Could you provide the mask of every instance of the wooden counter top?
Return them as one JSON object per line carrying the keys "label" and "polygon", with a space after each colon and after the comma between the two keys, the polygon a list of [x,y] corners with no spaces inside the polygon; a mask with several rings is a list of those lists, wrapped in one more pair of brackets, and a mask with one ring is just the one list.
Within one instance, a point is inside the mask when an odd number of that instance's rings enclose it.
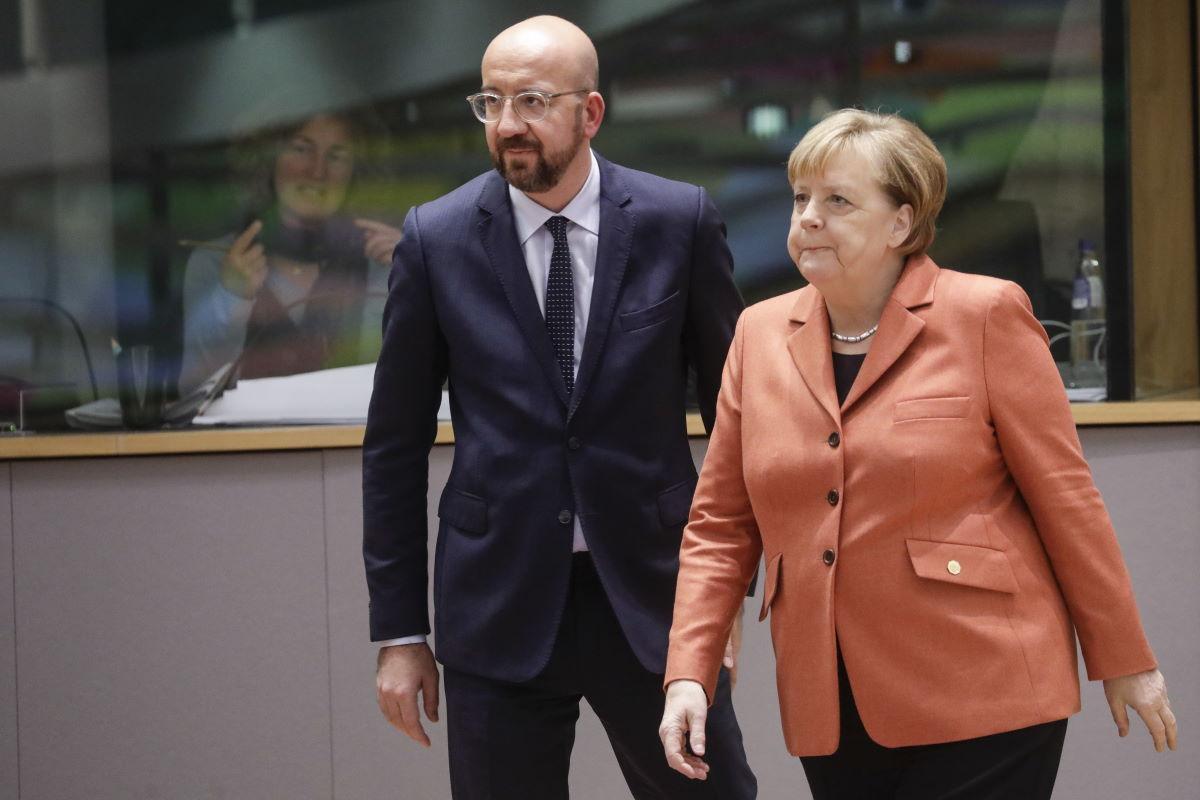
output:
{"label": "wooden counter top", "polygon": [[[333,448],[350,448],[362,446],[363,425],[329,425],[246,428],[215,428],[146,432],[124,431],[105,433],[21,434],[0,434],[0,460],[43,458],[95,457]],[[1096,426],[1200,423],[1200,399],[1127,402],[1079,403],[1071,405],[1078,426]],[[454,440],[451,424],[443,421],[438,427],[436,444],[452,444]],[[704,431],[699,414],[688,414],[688,433],[695,437],[704,436]]]}

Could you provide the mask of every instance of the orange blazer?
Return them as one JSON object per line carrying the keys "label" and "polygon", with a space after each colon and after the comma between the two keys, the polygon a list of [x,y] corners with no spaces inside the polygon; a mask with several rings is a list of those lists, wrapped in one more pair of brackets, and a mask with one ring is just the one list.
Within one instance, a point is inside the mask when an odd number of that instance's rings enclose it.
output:
{"label": "orange blazer", "polygon": [[713,698],[724,642],[761,554],[766,562],[761,620],[769,613],[786,747],[794,755],[830,755],[840,742],[836,649],[839,643],[861,717],[872,740],[889,747],[956,741],[1064,718],[1080,709],[1074,632],[1078,634],[1090,680],[1099,680],[1155,668],[1112,526],[1082,453],[1068,402],[1043,331],[1023,291],[1014,283],[944,270],[922,255],[910,258],[880,320],[878,333],[844,405],[836,404],[828,316],[822,296],[812,286],[755,305],[743,312],[727,359],[714,429],[683,540],[666,680],[697,679]]}

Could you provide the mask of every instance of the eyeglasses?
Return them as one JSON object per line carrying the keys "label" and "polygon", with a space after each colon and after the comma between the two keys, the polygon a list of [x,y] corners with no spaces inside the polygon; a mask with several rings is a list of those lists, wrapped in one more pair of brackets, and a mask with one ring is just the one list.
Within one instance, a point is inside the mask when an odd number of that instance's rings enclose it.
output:
{"label": "eyeglasses", "polygon": [[551,101],[560,96],[591,92],[590,88],[569,91],[550,93],[534,90],[523,91],[511,96],[500,95],[493,92],[482,92],[470,95],[466,98],[477,118],[483,123],[494,122],[500,119],[505,101],[511,100],[515,112],[524,122],[533,123],[544,119],[549,110]]}

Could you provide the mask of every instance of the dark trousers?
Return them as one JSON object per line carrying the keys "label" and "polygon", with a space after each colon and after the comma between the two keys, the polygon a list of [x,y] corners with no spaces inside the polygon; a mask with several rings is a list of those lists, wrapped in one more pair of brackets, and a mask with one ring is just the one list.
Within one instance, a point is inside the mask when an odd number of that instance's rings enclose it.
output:
{"label": "dark trousers", "polygon": [[662,675],[647,671],[632,652],[619,626],[589,556],[581,554],[574,557],[570,594],[551,658],[542,673],[527,683],[509,684],[446,668],[444,674],[452,793],[454,800],[558,800],[568,798],[568,772],[580,699],[586,699],[603,724],[632,795],[637,800],[749,800],[757,796],[757,783],[747,764],[741,733],[731,705],[728,677],[723,672],[707,724],[707,761],[712,767],[707,781],[691,781],[667,767],[657,732],[663,709]]}
{"label": "dark trousers", "polygon": [[814,800],[1043,800],[1051,797],[1060,759],[1067,725],[1066,719],[1007,732],[957,742],[886,749],[869,738],[858,713],[848,679],[839,654],[839,685],[842,728],[838,751],[829,756],[801,758]]}

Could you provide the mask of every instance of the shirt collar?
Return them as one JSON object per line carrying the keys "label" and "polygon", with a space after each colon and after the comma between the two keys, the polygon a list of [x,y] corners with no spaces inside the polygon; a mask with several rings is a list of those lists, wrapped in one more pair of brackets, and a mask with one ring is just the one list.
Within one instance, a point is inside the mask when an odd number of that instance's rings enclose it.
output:
{"label": "shirt collar", "polygon": [[540,205],[523,192],[509,185],[508,192],[512,203],[518,240],[522,245],[553,216],[562,216],[596,236],[599,232],[599,213],[600,179],[598,162],[589,147],[590,170],[583,186],[562,211],[556,213]]}

